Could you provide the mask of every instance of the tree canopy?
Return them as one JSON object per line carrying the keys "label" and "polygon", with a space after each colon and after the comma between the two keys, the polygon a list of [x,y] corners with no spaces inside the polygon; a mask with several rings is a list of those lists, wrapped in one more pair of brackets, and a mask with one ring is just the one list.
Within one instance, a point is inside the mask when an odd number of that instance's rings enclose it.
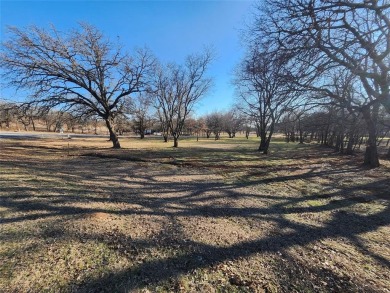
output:
{"label": "tree canopy", "polygon": [[29,102],[46,105],[52,107],[61,106],[78,112],[82,115],[95,115],[104,119],[109,130],[111,140],[114,148],[119,148],[120,144],[117,136],[113,128],[113,121],[116,116],[124,112],[126,107],[126,100],[133,94],[144,90],[148,82],[148,76],[155,63],[155,59],[148,50],[136,50],[132,56],[126,53],[119,43],[113,43],[96,28],[87,24],[80,24],[79,28],[66,33],[59,31],[53,27],[47,30],[32,26],[26,29],[21,29],[14,27],[9,27],[10,38],[3,44],[0,59],[0,64],[3,70],[2,77],[10,85],[20,89],[27,89],[30,93]]}

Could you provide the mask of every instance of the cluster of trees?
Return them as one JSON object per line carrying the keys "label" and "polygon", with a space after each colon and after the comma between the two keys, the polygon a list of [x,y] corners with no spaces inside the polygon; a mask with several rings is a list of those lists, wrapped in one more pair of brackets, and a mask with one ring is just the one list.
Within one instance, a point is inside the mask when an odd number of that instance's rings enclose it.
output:
{"label": "cluster of trees", "polygon": [[187,133],[214,135],[217,140],[223,130],[233,138],[238,130],[245,131],[247,137],[253,126],[260,139],[259,151],[267,153],[274,133],[278,130],[285,132],[288,141],[316,140],[349,155],[358,146],[364,143],[366,147],[364,163],[371,167],[379,166],[377,144],[387,135],[389,128],[390,99],[390,5],[387,0],[289,0],[264,0],[255,7],[253,24],[248,27],[244,40],[247,45],[247,53],[236,69],[234,82],[239,99],[233,110],[223,113],[216,112],[197,119],[190,118],[194,106],[207,92],[212,85],[212,80],[205,75],[213,58],[209,51],[188,56],[182,64],[171,63],[161,64],[148,49],[138,49],[130,54],[118,43],[113,43],[94,27],[84,24],[68,33],[61,33],[53,27],[48,30],[32,27],[26,29],[10,28],[11,37],[3,44],[0,57],[3,78],[10,86],[30,92],[29,100],[21,108],[24,123],[33,123],[33,116],[42,109],[55,109],[61,113],[71,113],[72,117],[86,117],[105,121],[114,148],[120,148],[117,132],[127,127],[127,120],[131,117],[133,130],[143,136],[147,128],[158,128],[166,142],[171,137],[176,148],[180,136]]}
{"label": "cluster of trees", "polygon": [[237,132],[242,131],[245,123],[246,123],[246,119],[244,115],[233,108],[226,112],[213,112],[200,118],[200,121],[207,138],[209,138],[212,133],[217,141],[220,137],[222,132],[228,133],[229,138],[234,138]]}
{"label": "cluster of trees", "polygon": [[[83,115],[79,116],[74,115],[71,111],[60,111],[46,107],[37,107],[36,105],[27,103],[23,104],[19,104],[10,102],[0,102],[0,129],[7,129],[20,130],[21,125],[25,131],[31,130],[36,131],[60,132],[58,131],[89,133],[99,134],[101,131],[103,121],[94,115],[90,116]],[[176,138],[169,133],[163,133],[168,127],[161,115],[161,111],[164,107],[156,107],[151,99],[140,95],[132,99],[126,114],[116,116],[114,120],[114,130],[117,134],[122,135],[126,133],[133,133],[140,136],[142,140],[146,134],[160,133],[167,142],[169,137]],[[233,108],[232,110],[225,112],[214,112],[198,118],[194,118],[190,115],[183,119],[180,126],[179,135],[194,136],[200,136],[210,138],[211,134],[215,134],[215,141],[220,138],[221,132],[225,132],[230,138],[234,138],[237,132],[241,132],[245,130],[248,138],[250,132],[253,128],[242,114]],[[178,129],[175,122],[169,121],[174,124],[173,129]]]}
{"label": "cluster of trees", "polygon": [[97,134],[97,128],[101,126],[101,121],[94,117],[90,117],[82,116],[84,117],[75,116],[70,112],[59,111],[45,107],[38,107],[37,105],[29,104],[20,104],[9,102],[0,102],[0,129],[19,130],[22,128],[26,131],[30,130],[37,131],[59,132],[59,131],[64,130],[74,132],[81,132],[81,133],[93,131],[93,133]]}
{"label": "cluster of trees", "polygon": [[105,122],[114,148],[120,148],[120,143],[115,128],[115,120],[119,121],[127,114],[134,113],[140,129],[144,126],[143,113],[148,105],[141,99],[148,99],[159,109],[161,122],[164,126],[164,133],[168,133],[174,137],[174,146],[178,146],[178,140],[185,120],[195,104],[207,91],[211,84],[211,80],[205,76],[212,57],[208,51],[201,54],[188,56],[183,65],[173,64],[161,64],[148,49],[137,49],[131,55],[118,43],[113,43],[96,28],[87,24],[81,24],[79,29],[64,34],[53,27],[47,30],[33,26],[26,29],[10,27],[10,38],[3,43],[0,59],[0,65],[2,69],[2,78],[12,87],[27,91],[29,95],[26,106],[62,109],[61,112],[69,112],[78,117],[97,117]]}
{"label": "cluster of trees", "polygon": [[[367,125],[360,115],[360,117],[350,113],[337,107],[332,107],[311,113],[293,111],[284,116],[276,127],[278,131],[285,134],[286,142],[297,142],[302,143],[315,141],[323,145],[334,148],[338,152],[350,155],[367,143],[368,137]],[[384,144],[389,146],[390,141],[389,137],[390,131],[390,116],[383,108],[376,117],[377,137],[377,145]],[[390,157],[390,148],[387,155]]]}
{"label": "cluster of trees", "polygon": [[[308,130],[323,143],[332,146],[341,151],[351,153],[363,130],[367,136],[365,158],[364,163],[371,167],[379,166],[377,146],[379,137],[384,135],[390,110],[390,4],[385,0],[366,0],[362,1],[334,0],[323,1],[319,0],[263,0],[256,8],[256,17],[246,36],[247,54],[237,69],[235,82],[240,101],[240,108],[259,124],[261,140],[259,150],[267,152],[270,140],[277,124],[281,121],[297,120],[301,133],[302,142],[305,123],[308,128],[317,126],[316,130]],[[309,121],[321,122],[314,124]]]}

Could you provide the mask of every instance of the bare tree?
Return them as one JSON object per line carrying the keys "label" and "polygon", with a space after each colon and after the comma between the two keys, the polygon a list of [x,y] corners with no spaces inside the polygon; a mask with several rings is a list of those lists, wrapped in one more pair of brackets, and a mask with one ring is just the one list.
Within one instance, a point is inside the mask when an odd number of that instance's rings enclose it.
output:
{"label": "bare tree", "polygon": [[16,113],[16,105],[13,103],[5,102],[1,102],[0,105],[0,128],[2,128],[4,124],[7,129],[9,129],[12,121],[15,119]]}
{"label": "bare tree", "polygon": [[125,99],[134,93],[142,91],[145,86],[148,70],[154,65],[154,60],[148,50],[138,50],[132,57],[125,53],[120,45],[111,43],[98,29],[87,24],[81,24],[79,30],[73,30],[67,33],[61,33],[52,26],[48,31],[34,26],[24,29],[13,27],[8,28],[11,36],[3,45],[0,60],[3,79],[7,80],[10,86],[31,91],[30,98],[32,102],[52,107],[65,106],[69,111],[78,106],[87,115],[93,114],[102,118],[105,122],[114,148],[120,148],[120,144],[113,126],[115,117],[122,113]]}
{"label": "bare tree", "polygon": [[67,112],[63,115],[62,119],[65,126],[66,124],[67,131],[75,132],[75,128],[79,121],[79,117],[75,116],[70,113]]}
{"label": "bare tree", "polygon": [[28,130],[28,126],[30,126],[30,124],[35,132],[36,128],[36,121],[38,120],[46,114],[48,110],[46,107],[38,107],[37,105],[22,103],[24,104],[19,105],[15,105],[15,111],[17,118],[18,121],[22,123],[26,131]]}
{"label": "bare tree", "polygon": [[327,78],[323,73],[336,67],[346,70],[359,79],[366,97],[365,103],[360,105],[359,110],[366,122],[369,133],[365,158],[365,164],[372,167],[380,166],[376,149],[375,124],[375,110],[376,104],[382,104],[390,113],[390,3],[386,0],[362,0],[358,1],[340,0],[293,0],[289,1],[277,0],[266,0],[264,5],[259,5],[258,18],[252,32],[256,32],[256,39],[273,40],[276,49],[289,52],[295,56],[293,65],[301,75],[311,76],[308,80],[313,81],[313,75],[316,83],[327,82]]}
{"label": "bare tree", "polygon": [[169,136],[169,122],[170,121],[166,120],[166,116],[165,113],[161,107],[160,109],[159,103],[156,107],[156,112],[155,116],[156,116],[159,123],[161,133],[164,140],[164,142],[168,142]]}
{"label": "bare tree", "polygon": [[[17,121],[20,122],[23,126],[25,131],[28,131],[28,128],[29,126],[32,122],[33,121],[29,105],[21,105],[23,106],[16,107],[16,112],[15,110]],[[35,126],[34,127],[35,129]]]}
{"label": "bare tree", "polygon": [[212,80],[206,77],[206,72],[212,60],[211,52],[207,51],[202,54],[188,56],[183,66],[171,63],[165,66],[160,66],[157,72],[154,92],[156,99],[156,107],[160,114],[161,120],[174,139],[174,147],[178,147],[178,140],[181,135],[186,119],[193,109],[194,105],[204,96],[211,86]]}
{"label": "bare tree", "polygon": [[145,132],[147,128],[151,126],[151,121],[152,121],[150,112],[152,105],[152,101],[150,97],[145,95],[138,95],[138,96],[132,99],[132,104],[130,112],[132,117],[133,127],[136,132],[140,134],[142,140],[145,136]]}
{"label": "bare tree", "polygon": [[293,89],[290,86],[291,84],[289,76],[285,73],[284,65],[287,57],[283,55],[270,54],[267,47],[257,46],[250,48],[248,54],[236,71],[236,75],[235,84],[242,103],[238,106],[240,110],[255,121],[259,128],[260,144],[258,150],[267,155],[272,136],[274,132],[275,125],[286,110],[291,108],[297,96]]}
{"label": "bare tree", "polygon": [[244,129],[246,139],[249,139],[249,136],[251,132],[253,129],[253,122],[251,118],[252,117],[246,117],[245,119],[244,117],[243,124],[243,131]]}
{"label": "bare tree", "polygon": [[196,132],[196,130],[198,127],[197,123],[198,124],[196,119],[190,116],[186,119],[183,131],[182,130],[183,135],[190,136],[194,135]]}
{"label": "bare tree", "polygon": [[201,133],[205,135],[207,139],[209,139],[211,134],[212,134],[212,130],[209,127],[207,119],[210,114],[206,115],[204,115],[198,118],[197,127],[199,131],[199,132],[198,136]]}
{"label": "bare tree", "polygon": [[195,128],[196,135],[197,137],[197,141],[199,140],[199,136],[203,133],[206,133],[206,137],[208,129],[206,123],[206,121],[204,117],[198,117],[200,118],[196,119]]}
{"label": "bare tree", "polygon": [[237,132],[240,131],[244,123],[244,118],[242,114],[234,107],[223,115],[224,124],[223,126],[223,130],[228,134],[229,138],[234,138]]}
{"label": "bare tree", "polygon": [[220,138],[221,132],[223,131],[224,127],[224,123],[225,121],[224,116],[222,113],[218,112],[214,112],[209,114],[206,116],[206,122],[207,128],[212,134],[213,132],[215,136],[215,140],[219,140]]}

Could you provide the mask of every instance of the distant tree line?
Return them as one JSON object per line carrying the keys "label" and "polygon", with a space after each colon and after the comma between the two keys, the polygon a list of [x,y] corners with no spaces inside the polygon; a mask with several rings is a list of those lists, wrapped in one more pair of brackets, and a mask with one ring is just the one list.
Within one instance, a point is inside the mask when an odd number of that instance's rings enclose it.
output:
{"label": "distant tree line", "polygon": [[379,167],[377,144],[389,133],[390,94],[390,4],[385,0],[364,0],[359,1],[339,0],[293,0],[289,1],[277,0],[264,0],[255,7],[255,19],[248,29],[244,41],[247,45],[247,53],[236,70],[235,81],[237,92],[240,98],[239,108],[258,124],[260,135],[259,151],[267,153],[271,138],[277,124],[282,123],[288,141],[295,141],[296,129],[299,134],[299,141],[303,143],[307,136],[325,145],[331,146],[340,152],[351,154],[356,146],[364,143],[366,147],[364,164],[370,167]]}
{"label": "distant tree line", "polygon": [[[104,121],[93,115],[88,117],[84,115],[79,116],[71,111],[62,111],[44,107],[37,107],[32,104],[20,104],[12,102],[0,102],[0,129],[7,130],[41,131],[54,132],[61,132],[59,131],[71,132],[101,134],[107,131],[102,132],[101,129],[107,129],[104,124]],[[113,128],[118,135],[132,134],[139,135],[142,140],[148,134],[160,134],[166,142],[170,137],[175,138],[168,132],[165,138],[163,133],[169,126],[160,119],[160,108],[154,108],[152,100],[139,96],[133,99],[126,115],[119,115],[114,119]],[[214,134],[217,141],[220,138],[221,132],[225,132],[230,138],[234,138],[237,132],[242,132],[246,121],[244,116],[235,109],[225,112],[214,112],[194,119],[190,114],[185,120],[181,127],[179,136],[198,136],[210,138],[210,134]]]}
{"label": "distant tree line", "polygon": [[[368,141],[368,131],[366,123],[361,117],[352,115],[346,111],[343,111],[338,108],[325,108],[321,111],[319,110],[313,113],[297,113],[291,112],[284,116],[278,126],[278,130],[284,133],[287,142],[297,142],[301,143],[308,142],[316,142],[325,146],[331,147],[343,154],[352,155],[357,150],[366,145]],[[390,146],[390,116],[383,108],[376,118],[376,142],[377,146],[381,145]],[[390,147],[386,156],[390,158]]]}
{"label": "distant tree line", "polygon": [[70,132],[91,133],[97,134],[97,128],[101,128],[103,126],[101,121],[92,116],[88,117],[84,116],[76,116],[70,112],[60,111],[44,107],[40,107],[30,104],[21,104],[10,102],[0,102],[0,129],[9,130],[40,131],[55,132],[66,131]]}
{"label": "distant tree line", "polygon": [[[144,127],[143,113],[150,104],[158,107],[161,121],[164,126],[164,134],[168,133],[174,137],[174,146],[178,147],[178,141],[184,122],[195,104],[207,91],[211,85],[211,79],[205,76],[213,55],[209,51],[188,56],[183,65],[170,63],[166,65],[161,63],[146,49],[138,49],[131,53],[127,52],[119,42],[113,43],[96,28],[87,24],[81,24],[78,29],[63,33],[52,27],[47,30],[33,26],[24,29],[9,27],[10,36],[2,45],[0,57],[0,65],[2,69],[2,78],[11,87],[23,90],[29,93],[24,105],[29,108],[48,108],[70,113],[78,117],[95,117],[105,122],[114,148],[120,148],[120,144],[115,126],[125,115],[134,114],[140,130]],[[149,99],[154,102],[145,103]]]}
{"label": "distant tree line", "polygon": [[[388,145],[390,104],[390,4],[385,0],[364,0],[357,1],[341,0],[262,0],[254,9],[254,20],[248,27],[243,41],[247,52],[235,70],[234,81],[238,102],[225,112],[215,112],[193,119],[194,106],[209,91],[213,80],[206,75],[213,58],[211,51],[190,55],[181,63],[160,63],[148,49],[138,49],[128,53],[119,42],[113,43],[94,27],[83,23],[79,28],[63,34],[52,27],[47,30],[33,26],[25,29],[9,27],[10,37],[3,43],[0,55],[2,78],[11,86],[31,93],[18,108],[1,105],[1,125],[8,125],[11,118],[18,120],[25,128],[34,126],[36,119],[56,115],[69,123],[68,129],[72,129],[72,123],[82,125],[83,121],[104,121],[114,148],[120,148],[118,136],[130,129],[142,137],[151,130],[158,132],[166,142],[172,137],[174,147],[178,146],[179,138],[184,135],[212,137],[217,141],[224,132],[232,139],[240,131],[247,137],[254,131],[260,140],[258,150],[267,155],[274,132],[284,132],[287,142],[316,142],[333,148],[340,153],[353,154],[356,149],[365,146],[364,164],[370,167],[379,167],[378,147],[380,143]],[[59,128],[53,125],[47,130]]]}
{"label": "distant tree line", "polygon": [[[351,155],[367,143],[368,138],[366,125],[361,117],[352,115],[335,107],[331,109],[327,108],[310,112],[300,108],[293,110],[286,111],[279,121],[274,125],[275,133],[284,134],[286,142],[306,143],[315,142],[333,148],[338,152]],[[103,121],[94,116],[89,117],[83,116],[76,116],[70,112],[65,112],[47,108],[31,108],[31,105],[0,102],[0,129],[9,130],[24,130],[75,133],[104,134],[108,131]],[[237,134],[243,135],[248,139],[251,134],[261,138],[260,122],[240,111],[239,106],[234,106],[226,112],[217,111],[195,118],[190,115],[183,125],[180,136],[192,136],[218,140],[224,135],[229,138],[235,138]],[[140,96],[133,101],[129,114],[117,116],[114,122],[114,131],[119,135],[139,135],[141,139],[152,134],[161,136],[167,142],[171,137],[169,133],[164,136],[163,131],[166,126],[162,123],[157,109],[152,106],[150,99]],[[377,115],[377,144],[390,145],[390,116],[383,108]]]}

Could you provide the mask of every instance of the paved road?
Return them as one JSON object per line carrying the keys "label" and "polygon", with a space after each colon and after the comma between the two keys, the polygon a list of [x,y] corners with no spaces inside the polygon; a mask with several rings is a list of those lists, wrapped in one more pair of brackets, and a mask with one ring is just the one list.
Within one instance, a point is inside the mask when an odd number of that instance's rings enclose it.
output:
{"label": "paved road", "polygon": [[[27,139],[48,138],[66,138],[68,137],[68,133],[53,133],[31,132],[14,132],[0,131],[0,138],[17,139]],[[69,136],[75,138],[90,138],[94,137],[103,138],[107,138],[110,136],[106,135],[102,135],[84,134],[77,134],[69,133]]]}

